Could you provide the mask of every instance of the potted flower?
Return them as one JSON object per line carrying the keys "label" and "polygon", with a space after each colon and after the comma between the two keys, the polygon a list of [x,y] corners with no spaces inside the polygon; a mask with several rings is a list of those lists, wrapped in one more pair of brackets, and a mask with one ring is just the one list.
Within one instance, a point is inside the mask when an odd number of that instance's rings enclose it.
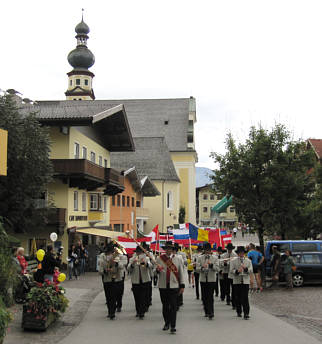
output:
{"label": "potted flower", "polygon": [[65,312],[68,306],[68,299],[64,296],[65,292],[65,289],[47,280],[43,283],[37,283],[29,292],[26,297],[26,302],[23,308],[22,328],[27,329],[42,330],[46,330],[49,325],[58,319],[61,313]]}
{"label": "potted flower", "polygon": [[5,338],[7,328],[9,324],[9,323],[12,319],[10,312],[7,310],[1,298],[0,299],[0,344],[4,343],[3,342],[4,336]]}

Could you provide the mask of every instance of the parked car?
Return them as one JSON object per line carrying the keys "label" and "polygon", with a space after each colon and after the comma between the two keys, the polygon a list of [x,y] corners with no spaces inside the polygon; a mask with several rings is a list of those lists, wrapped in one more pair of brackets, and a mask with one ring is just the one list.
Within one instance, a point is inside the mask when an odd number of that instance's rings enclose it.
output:
{"label": "parked car", "polygon": [[[322,252],[293,252],[292,256],[293,256],[296,267],[296,269],[293,273],[293,287],[300,287],[307,283],[322,283]],[[285,281],[283,274],[282,272],[280,275],[280,281]],[[283,259],[285,255],[283,255],[281,260],[283,265]]]}

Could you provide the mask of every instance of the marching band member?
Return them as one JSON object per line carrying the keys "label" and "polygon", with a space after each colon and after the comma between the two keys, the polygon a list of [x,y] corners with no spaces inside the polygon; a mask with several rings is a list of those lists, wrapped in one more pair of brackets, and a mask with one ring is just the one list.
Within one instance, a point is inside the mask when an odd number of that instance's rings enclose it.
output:
{"label": "marching band member", "polygon": [[135,301],[136,312],[136,316],[143,320],[144,315],[148,308],[149,300],[149,287],[151,280],[150,272],[151,264],[150,260],[144,252],[141,246],[137,246],[134,254],[129,262],[128,271],[131,273],[132,289]]}
{"label": "marching band member", "polygon": [[116,308],[117,306],[117,312],[121,312],[122,310],[122,301],[124,293],[124,283],[127,269],[126,271],[126,269],[128,262],[128,258],[126,254],[121,254],[120,252],[120,261],[122,262],[123,266],[123,268],[121,272],[122,279],[121,284],[121,290],[119,294],[118,293]]}
{"label": "marching band member", "polygon": [[106,296],[108,312],[108,316],[112,321],[115,317],[116,306],[117,300],[122,292],[122,273],[124,264],[119,257],[119,253],[115,250],[115,246],[111,243],[108,243],[105,248],[105,254],[100,256],[99,272],[103,277],[104,291]]}
{"label": "marching band member", "polygon": [[[224,279],[221,267],[220,268],[220,263],[219,266],[219,270],[217,274],[220,290],[220,297],[223,302],[225,299],[225,298]],[[217,256],[219,263],[224,252],[221,246],[219,246],[217,250]]]}
{"label": "marching band member", "polygon": [[243,310],[245,320],[249,319],[249,313],[250,309],[249,305],[248,296],[250,280],[250,273],[252,273],[252,265],[251,260],[245,257],[245,248],[242,246],[238,246],[236,253],[238,254],[238,258],[233,259],[230,264],[230,272],[233,277],[234,288],[235,292],[235,297],[237,316],[240,317],[242,316],[242,312]]}
{"label": "marching band member", "polygon": [[199,294],[199,278],[200,274],[199,273],[196,269],[196,264],[198,259],[202,254],[202,247],[200,246],[198,246],[197,251],[196,253],[193,253],[192,258],[194,269],[195,287],[196,295],[196,299],[199,299],[200,295]]}
{"label": "marching band member", "polygon": [[[177,243],[174,244],[175,255],[180,259],[181,259],[183,266],[183,270],[185,265],[186,267],[187,265],[187,257],[185,253],[186,252],[182,252],[181,249],[180,245]],[[181,293],[182,294],[178,294],[177,306],[177,310],[179,310],[180,307],[183,306],[183,294]]]}
{"label": "marching band member", "polygon": [[177,303],[177,295],[184,293],[184,280],[183,265],[181,260],[175,255],[173,255],[174,251],[174,247],[171,241],[167,241],[163,248],[166,252],[158,257],[156,262],[157,264],[157,270],[159,273],[159,281],[158,283],[162,305],[162,310],[163,316],[165,323],[163,329],[165,331],[171,327],[171,333],[174,334],[176,333],[176,325]]}
{"label": "marching band member", "polygon": [[205,314],[205,316],[209,318],[209,320],[213,319],[214,315],[214,294],[216,279],[216,274],[219,269],[219,264],[218,259],[212,252],[211,244],[207,242],[204,246],[204,253],[197,261],[197,270],[200,274],[200,281],[202,293],[202,298]]}
{"label": "marching band member", "polygon": [[232,303],[233,308],[235,307],[235,303],[232,285],[233,285],[232,275],[229,275],[230,267],[230,263],[233,258],[237,257],[237,255],[233,250],[235,247],[230,243],[228,243],[226,247],[227,251],[227,252],[222,255],[221,267],[222,269],[224,281],[224,287],[226,299],[226,304],[229,305]]}

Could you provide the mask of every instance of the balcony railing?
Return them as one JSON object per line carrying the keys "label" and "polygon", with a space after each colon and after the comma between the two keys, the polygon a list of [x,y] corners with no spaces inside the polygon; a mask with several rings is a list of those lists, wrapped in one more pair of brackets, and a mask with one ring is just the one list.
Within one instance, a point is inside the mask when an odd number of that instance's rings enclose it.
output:
{"label": "balcony railing", "polygon": [[145,208],[137,207],[136,210],[136,218],[143,217],[145,218],[149,218],[149,209]]}
{"label": "balcony railing", "polygon": [[110,195],[114,195],[123,191],[124,189],[124,177],[116,170],[109,168],[105,168],[85,159],[52,159],[54,170],[54,176],[61,179],[64,183],[68,183],[70,187],[75,187],[92,191],[100,187],[106,187],[105,194]]}

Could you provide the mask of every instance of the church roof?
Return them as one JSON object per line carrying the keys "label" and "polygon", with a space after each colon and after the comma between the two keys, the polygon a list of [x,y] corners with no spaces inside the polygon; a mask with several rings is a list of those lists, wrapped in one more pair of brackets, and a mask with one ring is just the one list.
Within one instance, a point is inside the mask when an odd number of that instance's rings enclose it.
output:
{"label": "church roof", "polygon": [[131,131],[133,137],[159,137],[163,136],[170,151],[188,151],[187,144],[187,136],[189,120],[190,102],[190,98],[175,98],[173,99],[133,99],[111,100],[75,101],[38,101],[38,109],[42,118],[66,118],[82,118],[99,113],[120,104],[124,105]]}
{"label": "church roof", "polygon": [[141,178],[148,176],[152,180],[163,180],[181,182],[177,174],[170,155],[169,150],[163,137],[138,137],[134,138],[134,142],[136,150],[133,152],[112,152],[110,155],[112,169],[125,170],[135,166],[138,174]]}

